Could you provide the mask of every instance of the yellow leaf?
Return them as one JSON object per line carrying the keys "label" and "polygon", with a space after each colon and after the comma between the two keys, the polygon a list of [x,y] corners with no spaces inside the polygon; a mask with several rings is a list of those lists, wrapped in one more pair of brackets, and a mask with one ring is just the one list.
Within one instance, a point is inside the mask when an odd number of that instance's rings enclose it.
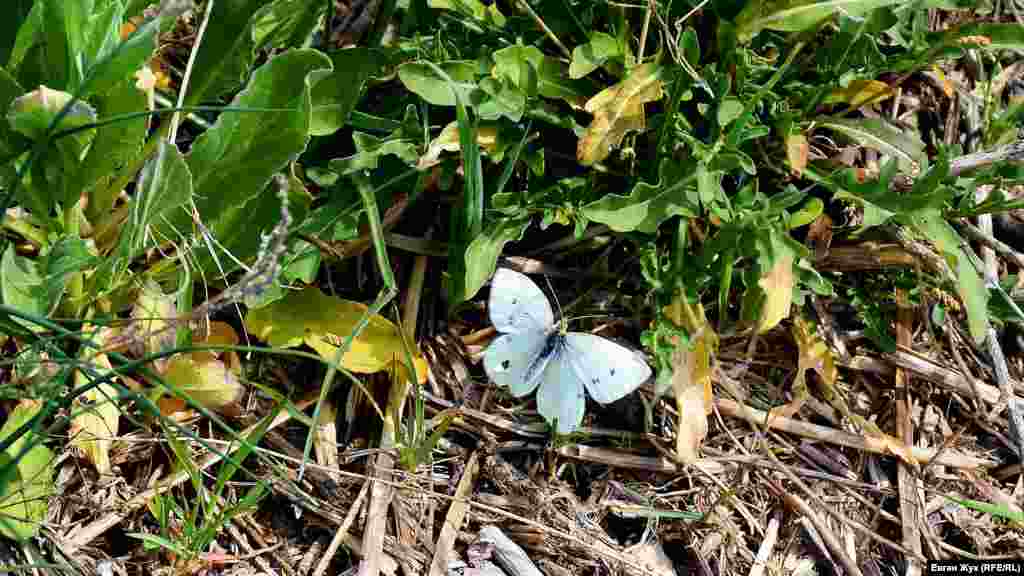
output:
{"label": "yellow leaf", "polygon": [[794,285],[793,266],[793,257],[789,253],[778,258],[775,264],[759,281],[759,285],[766,295],[762,305],[761,315],[758,325],[758,332],[763,333],[773,328],[789,315]]}
{"label": "yellow leaf", "polygon": [[[333,360],[338,349],[355,329],[368,308],[364,304],[326,295],[314,286],[298,291],[291,291],[283,298],[265,307],[251,311],[246,318],[246,326],[250,333],[276,347],[295,347],[304,342],[329,361]],[[394,362],[405,362],[405,351],[399,329],[390,321],[379,315],[373,315],[364,329],[353,341],[341,361],[342,367],[353,372],[370,374],[388,369]],[[419,384],[426,382],[426,364],[418,350],[412,350]]]}
{"label": "yellow leaf", "polygon": [[[148,280],[143,287],[138,296],[131,314],[133,319],[139,320],[139,328],[143,334],[155,334],[146,339],[143,349],[135,351],[140,355],[159,352],[175,347],[176,334],[174,330],[163,330],[169,325],[169,319],[177,317],[177,307],[173,296],[164,294],[159,285],[152,280]],[[155,362],[158,368],[167,360],[162,359]]]}
{"label": "yellow leaf", "polygon": [[[112,470],[109,455],[113,440],[118,436],[120,411],[117,403],[118,389],[110,383],[102,383],[81,394],[74,400],[70,428],[71,443],[96,469],[99,474],[104,475],[110,474]],[[113,369],[105,353],[88,358],[98,374],[88,377],[81,371],[75,372],[75,386],[79,387],[87,385],[93,378],[107,374]],[[102,349],[110,333],[110,329],[104,328],[91,337]]]}
{"label": "yellow leaf", "polygon": [[711,386],[712,358],[717,350],[718,336],[708,323],[701,305],[692,306],[678,294],[671,304],[664,309],[665,316],[678,327],[685,328],[691,336],[689,346],[674,338],[675,349],[672,357],[673,373],[671,381],[679,415],[676,440],[676,452],[680,460],[688,464],[700,459],[699,448],[708,431],[707,416],[712,410],[712,390]]}
{"label": "yellow leaf", "polygon": [[241,397],[243,389],[235,374],[220,360],[198,360],[190,354],[180,354],[171,358],[161,376],[172,392],[180,392],[203,407],[214,410],[223,408]]}
{"label": "yellow leaf", "polygon": [[786,139],[786,155],[792,171],[795,175],[800,176],[803,170],[807,165],[809,153],[809,147],[806,137],[802,134],[790,134]]}
{"label": "yellow leaf", "polygon": [[[442,152],[456,152],[461,149],[459,132],[457,123],[453,121],[447,125],[437,137],[431,141],[426,152],[419,160],[417,168],[421,170],[440,164],[440,156]],[[480,126],[477,130],[477,142],[487,153],[492,154],[497,150],[497,128],[493,126]]]}
{"label": "yellow leaf", "polygon": [[645,126],[644,104],[660,100],[663,96],[662,67],[655,63],[648,63],[634,68],[624,80],[617,84],[603,90],[588,101],[584,108],[595,117],[578,143],[577,158],[582,165],[590,165],[605,159],[613,149],[619,146],[627,132],[644,130]]}
{"label": "yellow leaf", "polygon": [[842,103],[848,104],[853,108],[859,108],[865,105],[881,102],[895,95],[893,89],[886,83],[875,80],[861,80],[852,80],[846,87],[837,88],[825,98],[825,104]]}
{"label": "yellow leaf", "polygon": [[831,351],[810,325],[801,318],[797,317],[791,330],[798,348],[798,368],[792,387],[793,401],[785,406],[773,408],[770,412],[770,418],[781,416],[790,418],[800,410],[810,394],[806,381],[806,374],[809,369],[817,373],[820,379],[822,394],[833,404],[832,399],[836,398],[835,385],[838,379],[838,372]]}

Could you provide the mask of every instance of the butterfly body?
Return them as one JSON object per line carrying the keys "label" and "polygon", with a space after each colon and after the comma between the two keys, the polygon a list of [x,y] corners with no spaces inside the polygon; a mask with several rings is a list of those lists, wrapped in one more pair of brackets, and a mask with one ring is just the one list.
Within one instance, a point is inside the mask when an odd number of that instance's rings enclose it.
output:
{"label": "butterfly body", "polygon": [[523,274],[507,269],[499,269],[493,279],[489,304],[489,311],[493,324],[502,335],[495,339],[484,354],[484,369],[495,384],[508,387],[514,396],[522,397],[537,389],[538,411],[550,421],[556,421],[559,433],[572,432],[582,420],[585,404],[584,389],[599,403],[605,404],[618,400],[638,387],[650,377],[651,370],[642,356],[607,339],[587,333],[567,331],[563,323],[557,327],[549,301],[538,286]]}

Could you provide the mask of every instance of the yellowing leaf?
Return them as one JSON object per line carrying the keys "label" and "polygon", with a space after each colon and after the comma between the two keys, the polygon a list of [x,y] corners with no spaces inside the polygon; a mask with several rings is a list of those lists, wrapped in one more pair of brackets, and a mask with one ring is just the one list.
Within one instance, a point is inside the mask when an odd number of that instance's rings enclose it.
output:
{"label": "yellowing leaf", "polygon": [[[113,440],[118,436],[120,411],[117,402],[118,391],[116,387],[109,383],[102,383],[79,395],[74,401],[70,427],[71,443],[96,469],[100,475],[110,474],[112,470],[109,455]],[[89,378],[81,370],[75,373],[75,387],[85,386],[93,378],[109,373],[112,369],[108,357],[104,354],[89,357],[89,361],[96,369],[97,374]],[[104,328],[93,338],[102,349],[111,330]]]}
{"label": "yellowing leaf", "polygon": [[[293,347],[305,342],[327,360],[333,360],[339,347],[355,329],[367,310],[367,305],[326,295],[314,286],[290,292],[283,298],[265,307],[251,311],[246,318],[246,327],[250,332],[273,346]],[[396,326],[381,315],[374,315],[360,334],[354,339],[341,361],[342,368],[359,373],[375,373],[387,369],[394,363],[404,363],[405,355],[402,339]],[[420,384],[426,382],[426,364],[421,355],[415,350],[416,373]]]}
{"label": "yellowing leaf", "polygon": [[[42,439],[32,430],[18,437],[0,456],[0,469],[5,471],[0,496],[0,533],[19,542],[23,542],[37,535],[41,523],[46,517],[50,498],[53,494],[54,454],[41,443]],[[10,413],[0,432],[0,439],[9,439],[13,433],[33,418],[41,410],[41,403],[34,400],[22,400]],[[26,453],[21,453],[30,445]]]}
{"label": "yellowing leaf", "polygon": [[773,267],[758,282],[765,294],[765,299],[762,306],[761,315],[758,324],[758,332],[763,333],[773,328],[789,315],[794,285],[793,264],[793,257],[789,253],[777,259]]}
{"label": "yellowing leaf", "polygon": [[662,67],[655,63],[648,63],[634,68],[624,80],[617,84],[603,90],[588,101],[584,108],[595,117],[579,141],[577,149],[577,160],[584,165],[590,165],[606,158],[614,148],[618,147],[627,132],[644,130],[645,126],[644,104],[656,101],[663,97]]}
{"label": "yellowing leaf", "polygon": [[[133,319],[139,320],[138,325],[142,334],[153,334],[146,339],[143,348],[134,351],[140,355],[163,351],[174,347],[177,333],[173,330],[165,330],[169,323],[169,319],[177,317],[177,307],[173,296],[165,294],[157,283],[149,279],[143,287],[138,296],[131,314]],[[162,359],[155,362],[159,369],[167,359]]]}
{"label": "yellowing leaf", "polygon": [[191,355],[181,354],[172,357],[161,376],[172,392],[180,392],[203,407],[214,410],[223,408],[241,397],[243,389],[236,375],[220,360],[198,360]]}
{"label": "yellowing leaf", "polygon": [[806,137],[802,134],[790,134],[786,139],[786,154],[791,170],[795,175],[800,176],[808,164],[809,148]]}
{"label": "yellowing leaf", "polygon": [[835,386],[838,379],[838,372],[830,349],[809,324],[801,318],[797,317],[792,328],[792,333],[797,345],[799,355],[797,372],[792,386],[793,402],[785,406],[772,408],[770,419],[777,416],[792,417],[803,406],[810,394],[806,381],[806,374],[809,369],[817,373],[820,379],[820,386],[822,394],[833,404],[832,400],[837,397]]}
{"label": "yellowing leaf", "polygon": [[832,91],[824,100],[825,104],[844,103],[848,104],[853,108],[859,108],[866,105],[881,102],[893,96],[894,91],[889,84],[876,80],[857,79],[852,81],[845,87],[838,88]]}
{"label": "yellowing leaf", "polygon": [[718,336],[708,323],[701,304],[692,307],[678,294],[676,298],[664,311],[665,316],[676,325],[686,329],[691,335],[691,341],[688,345],[676,340],[672,360],[673,367],[672,386],[679,416],[676,437],[676,454],[687,465],[700,459],[699,448],[708,431],[707,416],[712,411],[712,390],[711,385],[712,357],[717,350]]}
{"label": "yellowing leaf", "polygon": [[[453,121],[447,125],[437,137],[431,141],[426,152],[419,160],[417,167],[420,171],[440,163],[440,156],[442,152],[456,152],[460,150],[459,132],[457,123]],[[477,142],[487,153],[493,153],[497,148],[497,128],[493,126],[480,126],[477,130]]]}

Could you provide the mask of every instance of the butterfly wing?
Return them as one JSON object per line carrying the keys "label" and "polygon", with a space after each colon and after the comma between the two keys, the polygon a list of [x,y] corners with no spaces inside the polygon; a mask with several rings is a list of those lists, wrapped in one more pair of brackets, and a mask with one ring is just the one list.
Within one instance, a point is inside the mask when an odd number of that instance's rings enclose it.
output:
{"label": "butterfly wing", "polygon": [[507,386],[515,397],[527,395],[534,390],[540,381],[545,369],[552,356],[549,347],[549,334],[543,330],[532,330],[518,333],[503,334],[493,341],[484,353],[483,360],[485,371],[490,379],[500,386]]}
{"label": "butterfly wing", "polygon": [[492,323],[499,332],[513,334],[538,331],[545,332],[551,328],[554,322],[553,311],[547,298],[538,286],[524,274],[505,268],[501,268],[496,271],[492,281],[489,302],[489,312]]}
{"label": "butterfly wing", "polygon": [[602,404],[613,402],[632,392],[646,381],[651,375],[651,369],[640,354],[602,337],[587,333],[571,332],[565,335],[563,357],[575,376],[581,381],[592,398]]}
{"label": "butterfly wing", "polygon": [[[557,421],[557,433],[566,434],[575,430],[582,420],[585,408],[584,383],[570,364],[566,355],[567,350],[563,339],[555,345],[551,353],[551,358],[545,368],[536,399],[539,413],[549,422]],[[564,338],[557,334],[552,338],[559,339]]]}

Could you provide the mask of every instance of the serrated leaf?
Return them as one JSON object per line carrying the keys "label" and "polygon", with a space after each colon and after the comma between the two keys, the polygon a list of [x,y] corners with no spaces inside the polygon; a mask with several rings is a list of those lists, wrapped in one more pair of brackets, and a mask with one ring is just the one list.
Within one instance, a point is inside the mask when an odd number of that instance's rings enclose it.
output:
{"label": "serrated leaf", "polygon": [[[40,441],[44,440],[35,432],[29,431],[13,441],[2,455],[2,466],[6,468],[5,483],[0,500],[0,533],[18,542],[23,542],[37,535],[41,524],[46,518],[50,499],[54,494],[53,480],[54,466],[54,454]],[[33,418],[42,408],[41,402],[26,399],[19,402],[9,414],[0,432],[0,440],[9,441],[13,433]],[[21,453],[30,445],[26,453]]]}
{"label": "serrated leaf", "polygon": [[585,106],[586,110],[595,116],[579,142],[577,148],[577,160],[584,165],[590,165],[605,159],[614,148],[618,147],[627,132],[644,130],[646,126],[644,104],[660,100],[663,96],[662,67],[654,62],[635,67],[624,80],[617,84],[603,90],[588,101]]}
{"label": "serrated leaf", "polygon": [[[306,343],[326,359],[333,360],[339,347],[355,329],[367,309],[367,305],[323,294],[318,288],[311,286],[299,291],[291,291],[283,298],[265,307],[250,311],[245,320],[248,331],[273,346],[294,347]],[[402,337],[394,324],[380,315],[374,315],[353,342],[341,360],[342,367],[356,373],[375,373],[388,369],[394,362],[403,362],[405,357]],[[417,357],[416,373],[425,381],[426,366],[421,357]]]}
{"label": "serrated leaf", "polygon": [[893,156],[899,161],[902,169],[906,172],[912,172],[915,167],[923,168],[927,162],[924,143],[916,133],[909,133],[902,131],[880,119],[866,118],[860,119],[825,118],[817,120],[820,126],[832,129],[844,134],[859,144]]}
{"label": "serrated leaf", "polygon": [[698,209],[694,204],[687,200],[687,190],[695,186],[695,172],[684,174],[678,173],[673,163],[668,160],[663,160],[659,172],[659,182],[653,185],[643,182],[636,184],[628,196],[610,193],[601,198],[582,207],[582,213],[588,220],[604,224],[618,232],[636,231],[651,233],[665,220],[675,215],[696,216]]}
{"label": "serrated leaf", "polygon": [[407,89],[421,97],[428,103],[439,106],[456,106],[456,99],[451,88],[458,91],[460,96],[464,102],[469,102],[471,94],[478,89],[475,80],[477,65],[475,61],[449,61],[437,64],[454,81],[452,86],[444,79],[435,74],[434,70],[426,64],[418,62],[412,62],[404,64],[398,68],[398,75],[399,79]]}

